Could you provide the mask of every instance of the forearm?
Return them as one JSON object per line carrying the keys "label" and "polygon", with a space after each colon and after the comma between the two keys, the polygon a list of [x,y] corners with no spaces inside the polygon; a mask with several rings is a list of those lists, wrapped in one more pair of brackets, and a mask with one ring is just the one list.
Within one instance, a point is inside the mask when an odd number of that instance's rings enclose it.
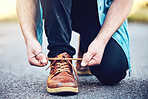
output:
{"label": "forearm", "polygon": [[22,31],[22,32],[25,39],[26,44],[27,43],[31,41],[32,40],[37,40],[36,33],[36,22],[35,24],[36,20],[36,11],[37,13],[36,4],[36,0],[17,0],[17,13],[19,21]]}
{"label": "forearm", "polygon": [[130,11],[132,7],[133,0],[114,0],[110,7],[108,11],[103,25],[99,33],[96,38],[98,40],[102,40],[104,44],[108,44],[107,43],[111,37],[115,32],[123,23],[127,17],[130,12]]}

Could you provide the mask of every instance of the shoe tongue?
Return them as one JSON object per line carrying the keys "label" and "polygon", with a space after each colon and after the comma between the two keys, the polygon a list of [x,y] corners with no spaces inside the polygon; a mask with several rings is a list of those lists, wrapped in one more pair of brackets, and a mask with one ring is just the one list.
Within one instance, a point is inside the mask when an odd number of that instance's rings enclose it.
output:
{"label": "shoe tongue", "polygon": [[[72,57],[68,54],[64,52],[65,53],[62,53],[58,55],[57,54],[57,58],[70,58]],[[72,74],[68,72],[63,72],[61,73],[68,74]],[[70,66],[70,69],[72,73],[72,67]],[[69,63],[67,64],[71,65]],[[71,63],[71,60],[70,61]]]}
{"label": "shoe tongue", "polygon": [[70,58],[71,56],[66,53],[62,53],[58,55],[57,54],[57,58]]}
{"label": "shoe tongue", "polygon": [[64,54],[60,54],[56,56],[59,58],[64,58],[63,55]]}

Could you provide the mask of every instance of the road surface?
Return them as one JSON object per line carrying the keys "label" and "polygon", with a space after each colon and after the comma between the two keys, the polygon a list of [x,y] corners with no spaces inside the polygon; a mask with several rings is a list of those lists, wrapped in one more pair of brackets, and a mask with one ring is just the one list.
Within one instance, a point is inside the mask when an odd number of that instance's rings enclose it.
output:
{"label": "road surface", "polygon": [[[114,86],[102,86],[97,79],[93,76],[79,76],[79,93],[76,95],[63,96],[57,95],[52,95],[46,92],[46,81],[50,70],[46,71],[44,70],[48,67],[45,67],[41,68],[30,66],[27,60],[25,43],[19,27],[18,23],[0,23],[0,99],[49,99],[53,98],[54,99],[60,99],[64,98],[69,99],[104,99],[120,99],[118,98],[125,99],[148,99],[148,42],[148,24],[132,23],[129,24],[129,29],[131,41],[130,44],[131,52],[131,56],[132,74],[130,78],[127,74],[125,79],[121,81],[118,85]],[[73,32],[72,42],[71,40],[72,45],[76,48],[78,47],[78,34],[74,33]],[[43,51],[45,53],[49,52],[46,49],[47,42],[45,37],[44,36]]]}

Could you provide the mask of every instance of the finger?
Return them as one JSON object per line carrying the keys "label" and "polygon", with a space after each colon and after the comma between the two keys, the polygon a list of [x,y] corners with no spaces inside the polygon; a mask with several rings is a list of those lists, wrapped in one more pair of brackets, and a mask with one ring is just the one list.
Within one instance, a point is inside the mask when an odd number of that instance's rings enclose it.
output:
{"label": "finger", "polygon": [[28,58],[30,65],[42,67],[43,65],[42,63],[41,65],[41,61],[40,63],[35,57],[32,57]]}
{"label": "finger", "polygon": [[89,62],[93,56],[93,54],[92,54],[88,52],[83,55],[83,59],[81,63],[81,66],[86,66]]}
{"label": "finger", "polygon": [[89,61],[88,66],[97,65],[101,64],[100,63],[100,60],[97,58],[94,57]]}
{"label": "finger", "polygon": [[40,53],[36,56],[36,60],[37,58],[38,60],[41,64],[46,65],[48,64],[48,61],[46,55],[42,54],[44,53]]}

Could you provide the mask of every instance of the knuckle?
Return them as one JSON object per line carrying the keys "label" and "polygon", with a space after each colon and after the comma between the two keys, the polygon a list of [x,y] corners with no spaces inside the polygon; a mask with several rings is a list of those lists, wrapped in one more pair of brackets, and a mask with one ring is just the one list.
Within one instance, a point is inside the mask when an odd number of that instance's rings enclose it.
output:
{"label": "knuckle", "polygon": [[38,64],[34,63],[34,62],[30,56],[28,59],[29,64],[33,66],[36,66]]}
{"label": "knuckle", "polygon": [[100,64],[100,60],[98,60],[97,59],[96,64]]}
{"label": "knuckle", "polygon": [[89,62],[89,60],[86,56],[85,61],[88,62]]}
{"label": "knuckle", "polygon": [[34,65],[30,62],[29,60],[29,64],[32,65]]}
{"label": "knuckle", "polygon": [[30,66],[31,65],[36,65],[31,61],[29,61]]}
{"label": "knuckle", "polygon": [[33,66],[35,65],[31,62],[28,63]]}
{"label": "knuckle", "polygon": [[88,62],[90,60],[86,57],[84,57],[84,62]]}
{"label": "knuckle", "polygon": [[30,65],[34,65],[34,63],[30,60],[28,61]]}
{"label": "knuckle", "polygon": [[33,64],[31,60],[29,58],[28,61],[30,64],[31,66]]}
{"label": "knuckle", "polygon": [[37,66],[41,67],[46,66],[44,64],[40,64]]}

